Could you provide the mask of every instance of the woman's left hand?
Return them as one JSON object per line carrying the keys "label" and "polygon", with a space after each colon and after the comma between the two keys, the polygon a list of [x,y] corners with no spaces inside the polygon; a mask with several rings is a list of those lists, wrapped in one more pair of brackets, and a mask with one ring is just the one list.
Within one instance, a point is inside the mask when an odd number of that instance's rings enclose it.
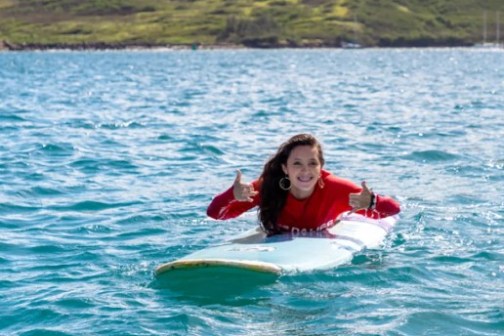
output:
{"label": "woman's left hand", "polygon": [[368,209],[371,205],[372,197],[373,193],[371,189],[368,188],[365,181],[361,182],[362,187],[362,191],[359,193],[351,193],[349,196],[349,204],[352,208],[353,213],[354,212],[358,210],[364,209]]}

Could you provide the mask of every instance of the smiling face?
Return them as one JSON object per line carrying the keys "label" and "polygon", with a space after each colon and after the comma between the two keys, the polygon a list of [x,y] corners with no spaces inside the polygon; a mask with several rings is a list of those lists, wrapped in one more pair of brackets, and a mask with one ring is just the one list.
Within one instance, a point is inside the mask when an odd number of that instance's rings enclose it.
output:
{"label": "smiling face", "polygon": [[316,146],[302,145],[296,147],[291,151],[286,163],[281,165],[284,172],[289,178],[291,182],[291,187],[290,192],[298,199],[303,199],[309,197],[312,193],[316,185],[321,174],[322,165],[319,158],[319,153]]}

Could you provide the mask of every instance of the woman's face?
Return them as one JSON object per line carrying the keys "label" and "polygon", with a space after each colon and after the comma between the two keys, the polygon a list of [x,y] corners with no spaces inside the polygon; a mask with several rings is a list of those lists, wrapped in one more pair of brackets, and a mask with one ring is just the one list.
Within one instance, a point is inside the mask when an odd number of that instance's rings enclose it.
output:
{"label": "woman's face", "polygon": [[313,146],[303,145],[294,148],[291,152],[287,160],[287,163],[282,165],[284,173],[287,174],[291,182],[291,187],[290,191],[296,198],[301,199],[309,197],[312,193],[316,185],[321,174],[321,164],[317,147]]}

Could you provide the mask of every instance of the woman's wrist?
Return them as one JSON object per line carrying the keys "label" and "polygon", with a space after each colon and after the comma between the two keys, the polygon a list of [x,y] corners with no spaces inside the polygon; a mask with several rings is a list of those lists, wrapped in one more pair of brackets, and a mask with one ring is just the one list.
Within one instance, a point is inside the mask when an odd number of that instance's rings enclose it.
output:
{"label": "woman's wrist", "polygon": [[375,193],[371,193],[370,203],[368,207],[369,210],[371,210],[375,208],[376,204],[376,195]]}

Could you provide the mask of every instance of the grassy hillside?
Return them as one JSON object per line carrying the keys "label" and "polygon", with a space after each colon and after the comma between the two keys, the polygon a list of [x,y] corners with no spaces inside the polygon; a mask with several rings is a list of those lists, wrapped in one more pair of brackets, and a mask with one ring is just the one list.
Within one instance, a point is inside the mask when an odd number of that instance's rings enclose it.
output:
{"label": "grassy hillside", "polygon": [[0,0],[0,41],[5,41],[4,46],[104,46],[193,45],[235,44],[257,47],[296,46],[339,46],[342,41],[354,41],[366,46],[403,46],[468,45],[481,41],[484,17],[483,12],[487,12],[488,40],[495,40],[496,13],[500,10],[504,38],[504,0],[268,0],[27,0]]}

